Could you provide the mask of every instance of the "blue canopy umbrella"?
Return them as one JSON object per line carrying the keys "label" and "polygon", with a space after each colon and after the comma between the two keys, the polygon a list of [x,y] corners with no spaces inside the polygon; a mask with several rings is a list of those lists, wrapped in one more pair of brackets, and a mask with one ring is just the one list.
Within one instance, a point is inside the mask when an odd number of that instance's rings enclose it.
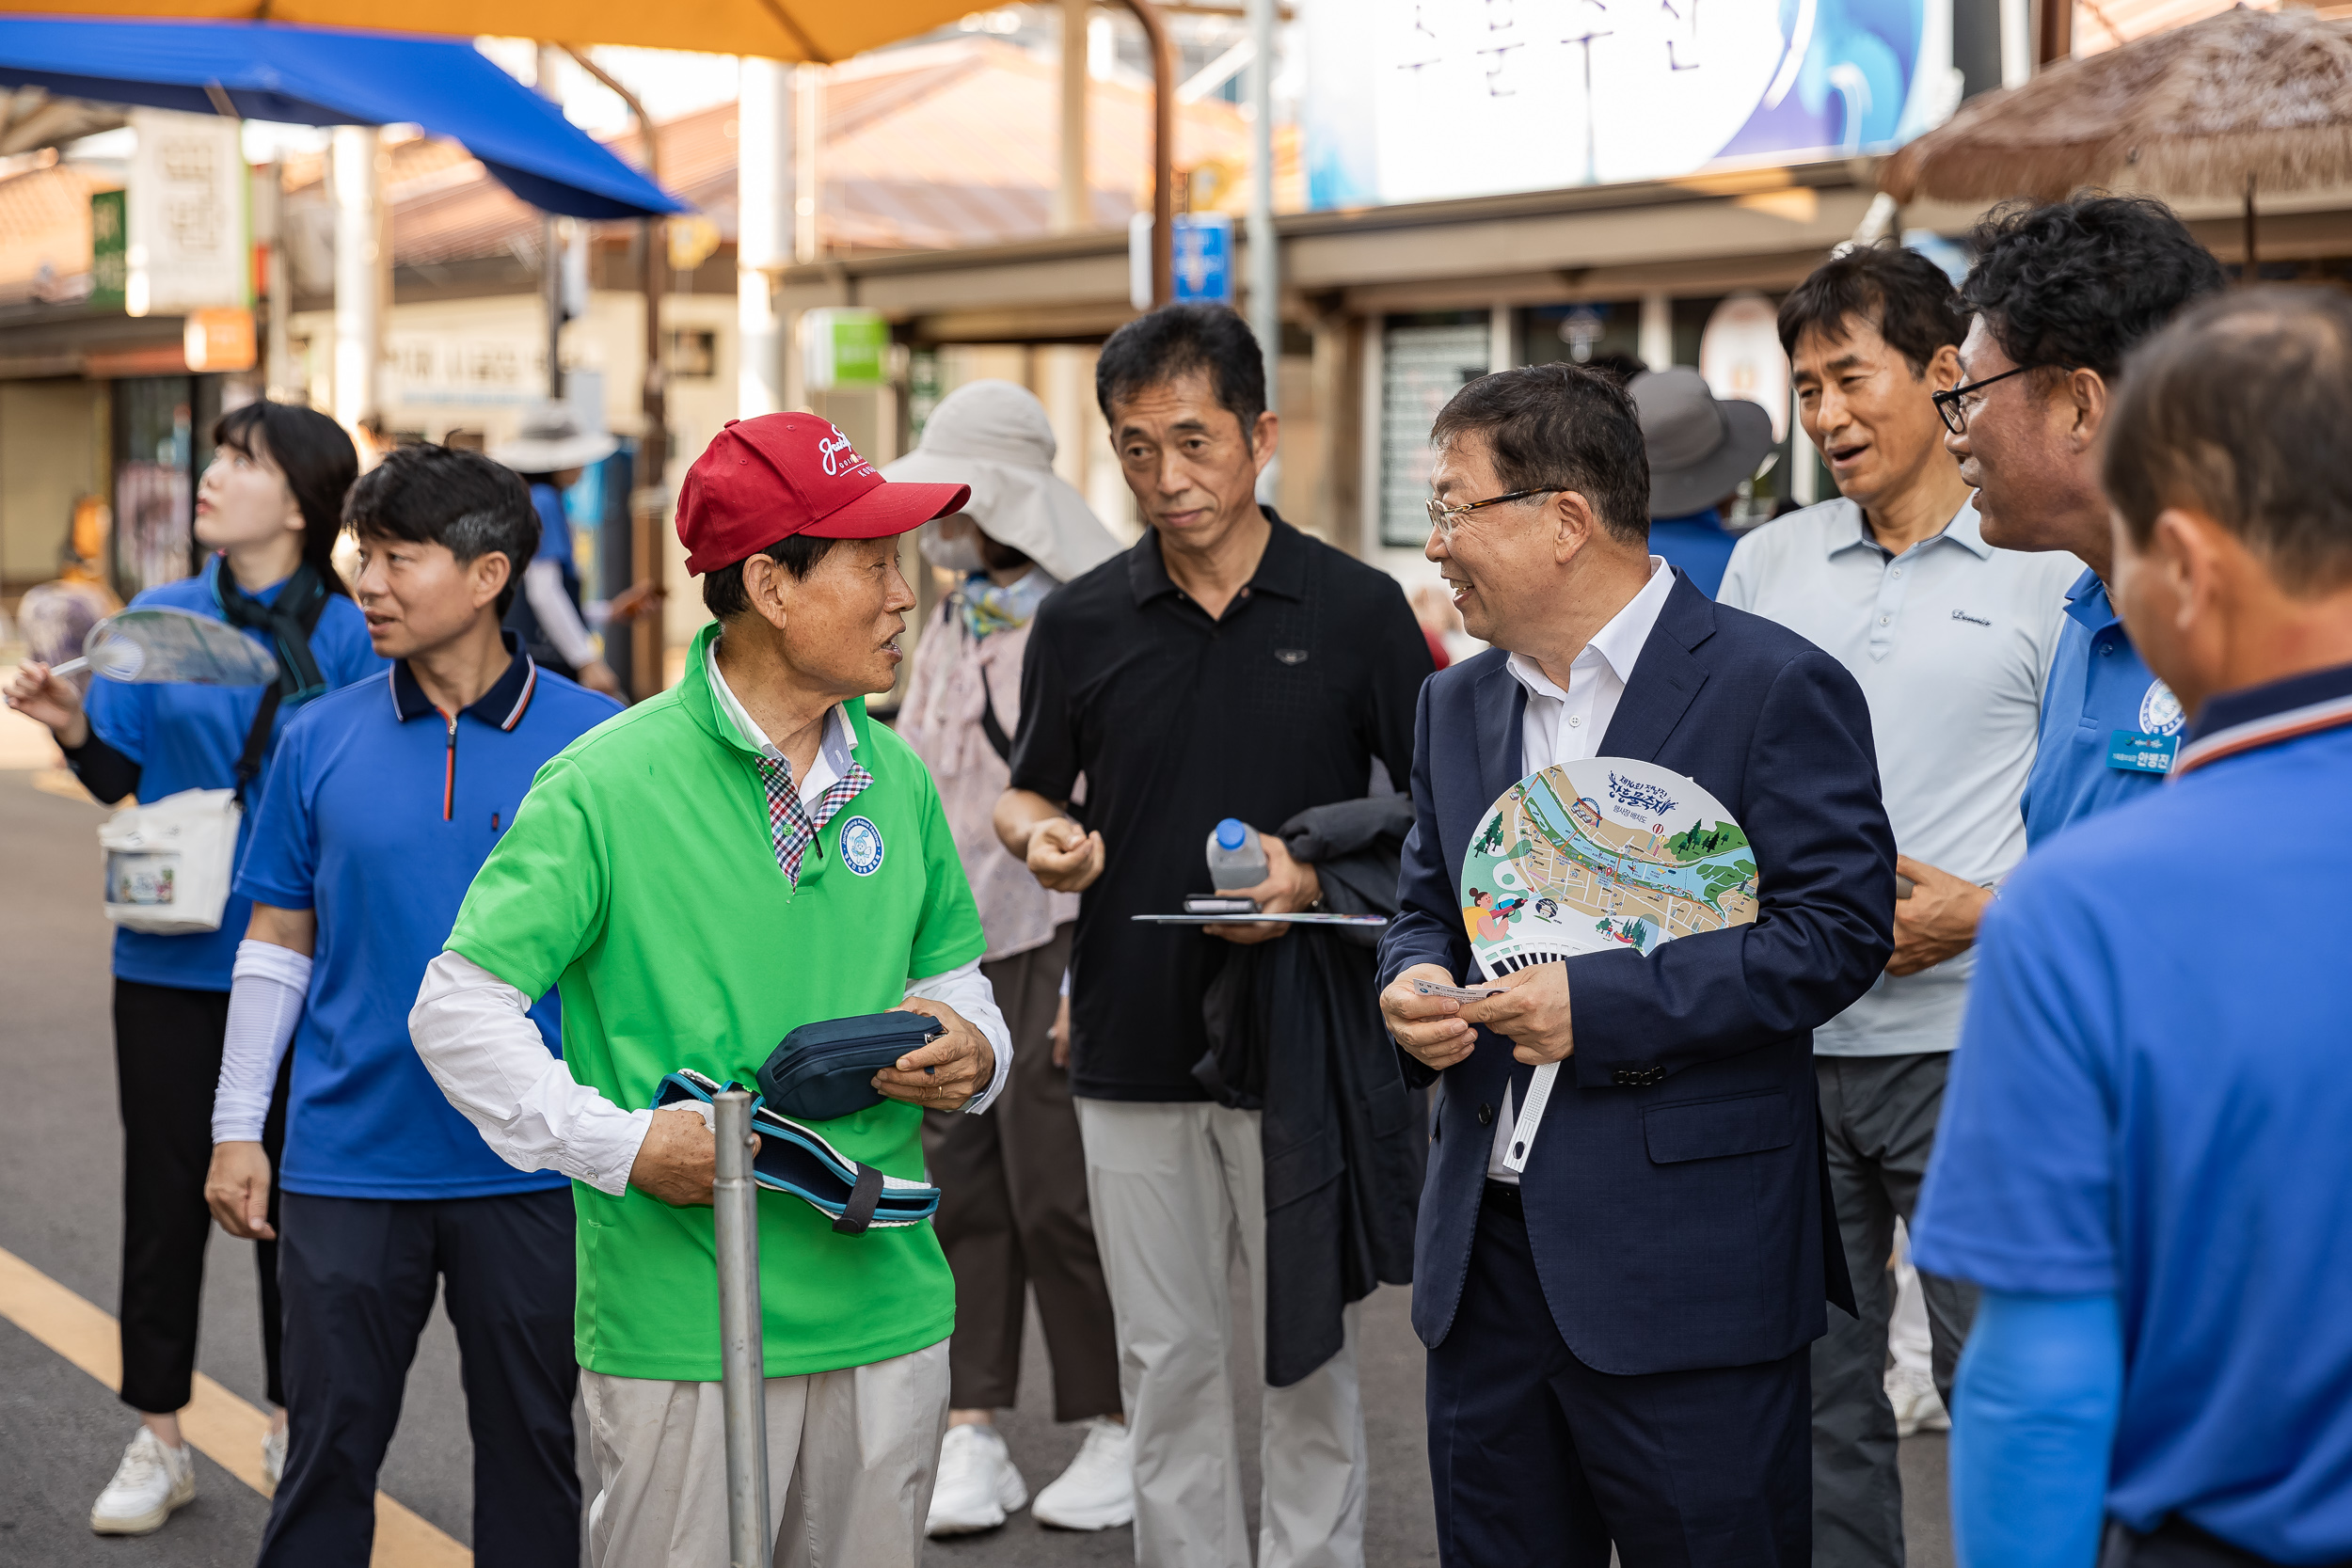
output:
{"label": "blue canopy umbrella", "polygon": [[390,33],[248,23],[119,21],[0,16],[0,87],[40,87],[60,96],[313,125],[414,123],[464,145],[498,179],[533,207],[580,219],[625,219],[680,213],[689,208],[566,119],[559,107],[516,81],[464,41]]}

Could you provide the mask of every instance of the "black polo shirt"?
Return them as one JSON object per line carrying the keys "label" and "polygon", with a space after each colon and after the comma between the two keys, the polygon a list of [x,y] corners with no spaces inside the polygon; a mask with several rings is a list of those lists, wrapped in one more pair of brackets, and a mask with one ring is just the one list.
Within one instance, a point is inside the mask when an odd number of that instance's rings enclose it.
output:
{"label": "black polo shirt", "polygon": [[1207,1050],[1200,999],[1232,948],[1195,927],[1136,924],[1133,914],[1180,912],[1184,895],[1213,891],[1203,847],[1216,821],[1232,816],[1270,832],[1300,810],[1365,795],[1375,756],[1400,789],[1410,773],[1416,696],[1433,663],[1400,586],[1389,576],[1291,528],[1269,512],[1272,534],[1252,579],[1215,621],[1168,576],[1156,534],[1052,594],[1040,608],[1025,653],[1011,784],[1065,800],[1083,774],[1086,803],[1073,814],[1104,837],[1106,866],[1083,897],[1073,962],[1073,1091],[1082,1097],[1147,1102],[1206,1099],[1190,1070]]}

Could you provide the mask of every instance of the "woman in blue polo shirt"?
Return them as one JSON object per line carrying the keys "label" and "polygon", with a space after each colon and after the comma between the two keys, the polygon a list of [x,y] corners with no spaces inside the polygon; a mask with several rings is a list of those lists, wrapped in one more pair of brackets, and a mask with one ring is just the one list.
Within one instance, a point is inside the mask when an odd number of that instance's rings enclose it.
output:
{"label": "woman in blue polo shirt", "polygon": [[[209,1216],[202,1195],[212,1152],[211,1114],[236,948],[249,918],[249,902],[232,896],[215,931],[173,936],[119,929],[114,948],[114,1015],[125,1155],[124,1231],[120,1314],[122,1400],[143,1415],[143,1425],[91,1514],[101,1533],[146,1533],[193,1494],[193,1466],[176,1418],[190,1398]],[[271,648],[283,669],[270,736],[298,705],[323,692],[381,672],[363,618],[328,559],[358,461],[351,440],[330,418],[308,409],[260,401],[224,414],[213,434],[218,451],[198,488],[195,537],[215,551],[198,575],[146,591],[132,602],[229,621]],[[152,802],[184,790],[237,787],[239,763],[269,688],[96,682],[87,694],[31,661],[6,687],[8,705],[49,725],[84,784],[101,800]],[[281,1403],[276,1245],[257,1245],[269,1399]],[[263,1461],[274,1481],[284,1451],[282,1418],[272,1430]],[[247,813],[260,800],[258,777],[246,789]],[[282,1139],[282,1108],[269,1135]]]}

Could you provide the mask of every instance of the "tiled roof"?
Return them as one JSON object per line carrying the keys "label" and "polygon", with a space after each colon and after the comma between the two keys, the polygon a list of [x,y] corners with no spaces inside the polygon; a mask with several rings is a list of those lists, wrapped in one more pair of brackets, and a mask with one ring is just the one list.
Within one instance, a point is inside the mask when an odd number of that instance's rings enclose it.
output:
{"label": "tiled roof", "polygon": [[56,163],[0,180],[0,301],[18,302],[36,298],[61,280],[87,274],[91,261],[89,198],[93,192],[119,188],[119,181],[97,169],[72,163]]}
{"label": "tiled roof", "polygon": [[[826,248],[906,249],[993,243],[1045,233],[1058,173],[1057,67],[995,40],[958,40],[878,55],[836,70],[825,88],[819,230]],[[389,182],[396,263],[430,264],[518,249],[535,255],[540,217],[450,144],[411,141],[395,150]],[[1121,81],[1092,83],[1089,129],[1093,216],[1102,227],[1120,226],[1150,194],[1150,94]],[[733,238],[736,227],[736,107],[728,103],[662,124],[663,182]],[[1179,111],[1179,166],[1214,157],[1236,165],[1247,158],[1247,125],[1232,104],[1210,99]],[[619,156],[639,164],[638,139],[632,132],[607,140]],[[316,183],[317,173],[305,168],[300,183]]]}

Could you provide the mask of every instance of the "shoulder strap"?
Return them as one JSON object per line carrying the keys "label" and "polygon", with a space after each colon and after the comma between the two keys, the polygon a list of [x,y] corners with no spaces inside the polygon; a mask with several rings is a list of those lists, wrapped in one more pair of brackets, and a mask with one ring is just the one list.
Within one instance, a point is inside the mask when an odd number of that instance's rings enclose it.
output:
{"label": "shoulder strap", "polygon": [[1009,765],[1012,750],[1012,739],[1006,732],[993,707],[987,670],[979,671],[983,700],[980,725],[984,737],[999,759]]}
{"label": "shoulder strap", "polygon": [[[243,805],[247,786],[258,777],[270,744],[276,718],[281,705],[283,679],[271,684],[264,692],[235,768],[237,800]],[[323,594],[310,605],[300,618],[306,642],[312,632],[331,594]]]}

